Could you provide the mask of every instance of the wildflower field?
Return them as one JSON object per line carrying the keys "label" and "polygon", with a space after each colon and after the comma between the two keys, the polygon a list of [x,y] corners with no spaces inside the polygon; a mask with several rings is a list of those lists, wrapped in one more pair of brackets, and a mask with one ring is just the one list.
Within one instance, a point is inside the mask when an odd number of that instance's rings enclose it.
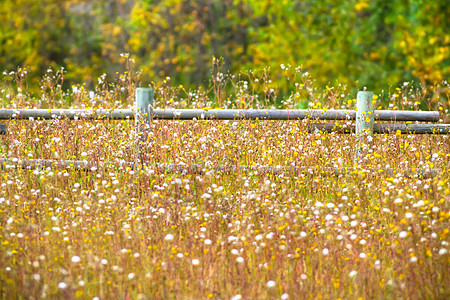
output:
{"label": "wildflower field", "polygon": [[[450,212],[450,143],[447,135],[374,135],[372,147],[364,147],[364,158],[355,165],[355,136],[320,132],[308,133],[305,121],[231,120],[153,121],[145,146],[149,168],[134,171],[119,162],[133,162],[135,158],[134,121],[94,120],[9,120],[7,134],[0,137],[0,158],[21,158],[72,159],[111,163],[108,167],[83,170],[49,168],[28,170],[4,165],[0,171],[0,293],[2,299],[73,299],[348,299],[444,299],[450,296],[449,216]],[[103,76],[92,93],[82,86],[63,91],[54,71],[50,70],[42,82],[41,97],[30,96],[19,76],[13,81],[4,81],[0,96],[4,108],[44,107],[115,108],[131,107],[136,83],[125,73],[109,84]],[[276,92],[264,78],[234,79],[232,94],[225,95],[221,75],[214,78],[214,88],[209,91],[186,91],[182,86],[170,87],[168,78],[156,88],[156,107],[271,107]],[[305,105],[312,108],[354,108],[354,94],[341,85],[316,90],[307,75],[290,78],[295,91],[276,105],[282,108],[297,107],[301,99],[310,99]],[[424,94],[405,83],[390,92],[375,94],[386,101],[376,104],[385,109],[416,109],[426,101]],[[163,173],[152,167],[158,163],[204,164],[202,173]],[[250,172],[214,172],[213,165],[237,165],[254,166]],[[295,166],[305,168],[300,172],[266,173],[260,166]],[[436,176],[426,179],[413,172],[420,168],[440,169]],[[436,106],[445,121],[448,103],[439,102]],[[448,85],[444,85],[440,95],[448,95]],[[340,168],[339,174],[328,170]]]}

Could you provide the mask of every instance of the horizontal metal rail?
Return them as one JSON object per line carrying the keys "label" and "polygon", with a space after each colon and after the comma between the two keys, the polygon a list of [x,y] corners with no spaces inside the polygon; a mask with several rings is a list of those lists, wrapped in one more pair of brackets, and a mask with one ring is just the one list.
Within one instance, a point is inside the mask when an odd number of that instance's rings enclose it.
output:
{"label": "horizontal metal rail", "polygon": [[80,109],[0,109],[0,119],[44,119],[44,120],[61,118],[62,119],[66,118],[71,120],[78,119],[134,119],[134,114],[133,110],[129,109],[122,109],[108,110],[102,109],[98,110]]}
{"label": "horizontal metal rail", "polygon": [[[450,124],[391,124],[375,123],[374,125],[373,132],[379,134],[396,134],[399,130],[401,134],[450,134]],[[346,125],[333,123],[317,124],[308,124],[308,132],[334,132],[338,133],[347,134],[355,133],[355,125]]]}
{"label": "horizontal metal rail", "polygon": [[[170,109],[164,110],[160,109],[156,109],[152,111],[155,119],[178,119],[182,120],[201,119],[215,119],[222,120],[245,119],[287,120],[308,119],[331,120],[356,120],[356,110],[277,110],[273,109],[265,110],[228,110],[212,109],[208,110],[196,109]],[[405,111],[383,110],[377,110],[374,112],[375,120],[384,121],[416,121],[437,122],[439,119],[439,112],[435,111]]]}
{"label": "horizontal metal rail", "polygon": [[[396,170],[390,168],[373,170],[368,171],[363,169],[341,168],[324,168],[326,169],[289,166],[253,166],[231,165],[230,166],[216,165],[207,166],[203,164],[194,164],[190,165],[167,163],[161,163],[153,165],[144,165],[142,169],[163,173],[205,174],[209,172],[216,172],[229,173],[242,172],[246,173],[251,172],[257,172],[260,174],[270,174],[275,175],[287,173],[304,174],[331,174],[337,176],[344,174],[359,173],[364,172],[374,175],[382,175],[391,176],[400,173],[408,177],[417,176],[423,178],[430,178],[439,175],[442,171],[439,169],[426,169],[428,168],[418,169]],[[133,171],[135,164],[130,162],[120,162],[122,163],[107,162],[99,163],[90,161],[68,160],[27,159],[21,160],[16,158],[14,159],[0,159],[0,167],[5,169],[16,168],[28,169],[45,168],[71,169],[89,171],[95,171],[100,169],[121,166],[126,167]]]}
{"label": "horizontal metal rail", "polygon": [[[285,120],[309,119],[332,120],[355,120],[356,116],[356,110],[287,110],[265,109],[233,110],[211,109],[207,110],[201,109],[154,109],[152,113],[153,118],[158,119],[177,119],[181,120],[204,119],[230,120],[239,119],[246,119]],[[99,110],[77,109],[0,109],[0,119],[54,119],[58,118],[77,119],[134,119],[134,111],[131,109]],[[435,111],[411,111],[389,110],[375,110],[374,114],[375,120],[384,121],[408,121],[437,122],[439,119],[439,112]]]}
{"label": "horizontal metal rail", "polygon": [[[398,130],[402,134],[450,134],[450,124],[392,124],[374,123],[374,133],[381,134],[388,134],[397,133]],[[334,132],[342,134],[350,134],[355,133],[355,125],[350,125],[335,123],[313,123],[307,125],[307,129],[309,133],[320,132],[327,132],[329,133]],[[7,134],[7,128],[6,124],[0,124],[0,134]]]}

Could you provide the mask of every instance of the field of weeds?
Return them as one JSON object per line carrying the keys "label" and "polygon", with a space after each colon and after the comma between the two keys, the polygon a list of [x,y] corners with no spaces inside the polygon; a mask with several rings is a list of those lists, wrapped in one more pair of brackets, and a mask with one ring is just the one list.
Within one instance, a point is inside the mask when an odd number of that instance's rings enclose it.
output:
{"label": "field of weeds", "polygon": [[[119,162],[135,160],[134,121],[40,120],[7,120],[8,133],[1,137],[0,158],[22,158],[70,159],[111,162],[109,167],[84,170],[45,168],[21,169],[4,165],[0,172],[0,295],[6,299],[22,298],[140,299],[384,299],[388,298],[443,299],[450,296],[449,218],[450,214],[450,142],[446,135],[375,135],[372,148],[365,149],[364,159],[354,168],[355,136],[332,133],[308,133],[304,121],[169,121],[155,120],[145,146],[149,168],[135,171]],[[114,106],[127,97],[126,90],[116,85],[104,93],[75,88],[70,93],[78,107]],[[170,95],[172,88],[158,87],[156,101],[160,107],[206,107],[212,104],[200,93],[188,92],[185,101]],[[151,167],[158,163],[202,164],[206,167],[200,174],[164,173]],[[4,106],[19,108],[41,105],[21,91],[4,89]],[[334,108],[354,107],[354,96],[336,86]],[[255,99],[243,82],[236,85],[236,96],[232,105],[241,106]],[[217,172],[209,170],[215,165],[253,165],[253,170],[245,172]],[[276,165],[304,167],[303,171],[271,174],[257,168]],[[440,169],[434,178],[425,178],[402,171],[421,168]],[[55,104],[64,105],[58,92],[56,88],[52,93]],[[308,94],[308,79],[295,86]],[[402,87],[396,93],[410,97],[409,90]],[[322,107],[324,102],[308,102],[309,107]],[[295,105],[296,94],[292,94],[292,102],[283,106]],[[417,97],[409,106],[417,108]],[[341,168],[341,173],[328,171]],[[220,99],[222,91],[214,91]]]}

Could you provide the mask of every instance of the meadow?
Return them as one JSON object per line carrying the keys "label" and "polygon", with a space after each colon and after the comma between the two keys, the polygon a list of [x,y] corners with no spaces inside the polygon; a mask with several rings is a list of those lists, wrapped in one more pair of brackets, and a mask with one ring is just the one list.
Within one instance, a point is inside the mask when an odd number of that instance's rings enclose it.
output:
{"label": "meadow", "polygon": [[[10,120],[7,135],[0,136],[0,158],[22,158],[73,159],[110,163],[109,167],[82,170],[49,168],[26,169],[4,166],[0,171],[0,296],[5,299],[74,299],[387,299],[444,299],[450,296],[449,218],[450,214],[450,143],[447,135],[408,135],[396,134],[374,135],[372,147],[365,147],[364,158],[355,165],[355,136],[324,132],[307,133],[307,121],[234,120],[230,121],[170,121],[154,120],[145,145],[148,168],[135,171],[119,162],[135,160],[134,125],[133,120],[79,120]],[[36,98],[26,93],[26,85],[19,81],[4,81],[1,96],[3,108],[46,107],[66,107],[70,98],[72,108],[131,108],[136,82],[125,73],[109,84],[101,77],[98,86],[93,92],[81,85],[64,92],[55,71],[50,70],[40,97]],[[233,93],[226,95],[219,75],[208,93],[203,90],[188,91],[181,86],[171,87],[169,77],[156,87],[156,107],[271,107],[276,91],[264,78],[232,78]],[[306,97],[306,106],[313,108],[353,108],[355,95],[342,85],[317,89],[307,75],[290,78],[296,90],[277,105],[282,108],[294,108]],[[403,82],[399,87],[376,95],[389,101],[377,104],[384,109],[415,109],[427,102],[423,93]],[[206,167],[200,174],[163,173],[151,167],[162,162],[191,165],[198,162]],[[276,165],[305,167],[303,172],[267,173],[257,168]],[[245,172],[216,172],[210,169],[216,164],[253,166],[253,170]],[[434,178],[424,178],[401,171],[415,168],[436,168],[441,170]],[[435,104],[445,122],[448,107]],[[328,172],[330,168],[349,169],[341,173]],[[393,175],[382,171],[393,168]],[[448,94],[448,85],[441,88]]]}

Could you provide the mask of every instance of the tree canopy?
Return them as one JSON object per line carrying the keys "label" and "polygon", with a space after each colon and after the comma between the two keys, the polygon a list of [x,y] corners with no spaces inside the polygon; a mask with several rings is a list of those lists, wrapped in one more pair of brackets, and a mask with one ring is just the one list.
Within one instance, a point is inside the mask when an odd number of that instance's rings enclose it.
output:
{"label": "tree canopy", "polygon": [[0,67],[4,70],[13,70],[19,67],[28,67],[31,79],[41,77],[48,67],[56,68],[65,67],[68,82],[92,82],[103,73],[112,74],[120,69],[120,53],[129,53],[143,73],[143,81],[157,80],[170,75],[177,84],[198,85],[209,81],[212,57],[223,58],[225,71],[237,72],[271,67],[275,81],[283,78],[283,66],[301,67],[322,85],[337,82],[347,84],[359,81],[361,85],[376,88],[392,83],[414,80],[425,84],[434,83],[447,79],[450,71],[449,48],[450,43],[449,24],[450,7],[447,1],[397,0],[327,0],[307,1],[285,0],[164,0],[4,0],[0,8]]}

